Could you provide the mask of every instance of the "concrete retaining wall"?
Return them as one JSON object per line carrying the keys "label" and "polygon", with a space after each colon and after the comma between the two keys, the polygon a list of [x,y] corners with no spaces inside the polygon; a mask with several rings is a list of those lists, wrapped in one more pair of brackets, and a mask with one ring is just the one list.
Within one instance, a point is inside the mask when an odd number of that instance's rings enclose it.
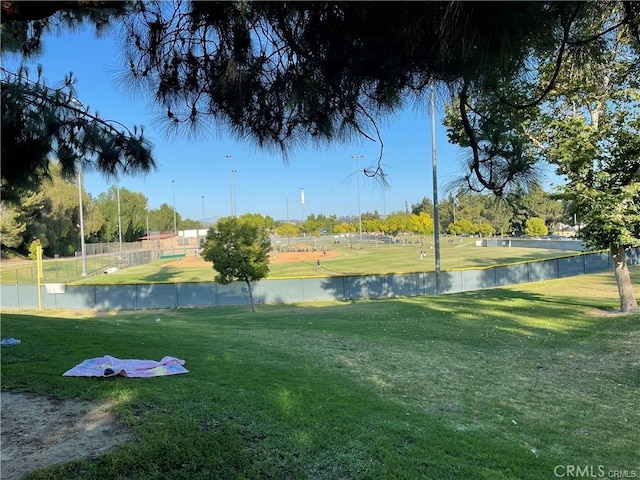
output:
{"label": "concrete retaining wall", "polygon": [[[47,309],[144,309],[237,305],[249,305],[247,286],[242,281],[224,285],[213,282],[201,283],[170,283],[137,285],[87,286],[66,285],[64,289],[41,287],[43,307]],[[378,298],[405,297],[436,294],[436,276],[434,272],[423,273],[395,274],[317,278],[269,279],[254,283],[252,287],[255,302],[259,304],[271,304]],[[481,269],[472,269],[441,272],[439,293],[451,293],[553,279],[612,270],[614,266],[610,255],[605,252],[596,252],[554,259]],[[33,285],[2,285],[0,289],[1,306],[3,310],[38,309],[38,287]],[[627,260],[630,265],[640,265],[640,247],[627,251]]]}

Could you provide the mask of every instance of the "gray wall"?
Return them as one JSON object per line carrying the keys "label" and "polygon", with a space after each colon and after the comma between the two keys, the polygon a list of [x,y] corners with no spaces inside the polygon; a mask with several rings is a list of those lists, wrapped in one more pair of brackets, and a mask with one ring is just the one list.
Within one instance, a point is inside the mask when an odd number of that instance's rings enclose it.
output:
{"label": "gray wall", "polygon": [[[64,286],[48,285],[41,288],[43,308],[74,309],[144,309],[236,305],[249,305],[247,285],[240,281],[227,285],[209,283],[174,283],[131,285],[95,286]],[[388,298],[436,294],[436,276],[434,272],[422,273],[269,280],[263,280],[252,285],[254,300],[260,304],[270,304],[359,299],[364,298]],[[539,281],[612,270],[614,266],[610,255],[605,252],[596,252],[540,261],[481,269],[460,270],[440,272],[440,293],[451,293],[483,289],[515,284]],[[0,290],[1,306],[3,310],[38,309],[38,287],[33,285],[1,285]],[[640,247],[627,251],[627,261],[629,265],[640,265]]]}
{"label": "gray wall", "polygon": [[489,238],[480,240],[477,242],[484,247],[510,247],[533,248],[556,249],[570,251],[584,251],[583,240],[563,239],[549,239],[505,238]]}

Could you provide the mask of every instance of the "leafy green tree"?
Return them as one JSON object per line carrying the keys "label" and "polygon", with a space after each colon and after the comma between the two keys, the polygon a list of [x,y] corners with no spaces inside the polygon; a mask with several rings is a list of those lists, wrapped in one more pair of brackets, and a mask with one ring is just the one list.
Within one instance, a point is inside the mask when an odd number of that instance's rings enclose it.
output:
{"label": "leafy green tree", "polygon": [[26,223],[21,217],[21,213],[15,206],[10,205],[3,201],[0,201],[0,241],[4,251],[6,249],[16,249],[24,242],[23,234],[26,230]]}
{"label": "leafy green tree", "polygon": [[[624,31],[601,36],[598,45],[590,49],[577,49],[568,52],[566,63],[570,67],[559,73],[555,95],[548,100],[537,124],[540,155],[556,166],[559,173],[566,177],[567,183],[559,188],[564,198],[571,201],[573,210],[585,224],[580,233],[588,247],[595,249],[609,249],[615,263],[615,275],[619,293],[621,311],[638,311],[638,306],[625,256],[626,248],[640,245],[640,129],[639,56],[634,43],[625,36]],[[602,16],[589,24],[582,25],[580,33],[586,38],[610,24],[612,14],[620,22],[624,16],[618,5],[605,4]]]}
{"label": "leafy green tree", "polygon": [[[50,242],[50,238],[56,243],[56,231],[50,231],[56,218],[53,214],[52,199],[45,189],[38,192],[22,191],[19,197],[19,207],[13,202],[0,201],[0,207],[2,211],[1,220],[3,232],[1,241],[4,247],[25,255],[29,253],[29,246],[34,239],[39,239],[47,256],[52,256],[60,251],[53,251]],[[78,204],[76,192],[76,206]]]}
{"label": "leafy green tree", "polygon": [[362,222],[363,226],[363,230],[369,232],[380,232],[384,230],[384,221],[381,219],[370,218],[368,219],[363,219]]}
{"label": "leafy green tree", "polygon": [[[61,87],[53,88],[45,84],[40,66],[33,79],[23,68],[13,73],[3,68],[1,77],[2,97],[1,107],[2,123],[1,169],[2,195],[5,200],[17,202],[22,190],[37,190],[44,179],[50,177],[50,158],[57,158],[60,163],[63,177],[67,179],[74,178],[81,165],[94,167],[107,176],[114,178],[123,173],[145,173],[156,167],[151,152],[151,145],[136,126],[132,131],[120,123],[103,119],[80,102],[73,87],[74,80],[71,74],[66,77]],[[135,4],[128,2],[47,2],[47,5],[30,2],[4,1],[2,5],[2,53],[11,52],[21,53],[25,57],[37,55],[42,51],[41,44],[42,35],[57,29],[74,28],[85,21],[94,25],[98,31],[104,31],[111,21],[136,9]]]}
{"label": "leafy green tree", "polygon": [[265,216],[261,214],[257,213],[247,213],[239,217],[243,220],[254,225],[259,228],[270,230],[275,227],[275,221],[269,215]]}
{"label": "leafy green tree", "polygon": [[471,235],[476,233],[476,225],[468,219],[461,219],[449,225],[448,229],[450,234],[455,235]]}
{"label": "leafy green tree", "polygon": [[528,236],[535,237],[544,236],[548,234],[548,229],[543,219],[538,217],[532,217],[527,220],[524,232]]}
{"label": "leafy green tree", "polygon": [[395,237],[402,233],[408,232],[411,230],[410,219],[410,215],[404,212],[393,212],[387,216],[384,223],[385,233]]}
{"label": "leafy green tree", "polygon": [[283,223],[283,224],[277,227],[276,229],[276,233],[281,236],[286,237],[291,237],[299,234],[299,230],[296,226],[291,223]]}
{"label": "leafy green tree", "polygon": [[484,223],[475,224],[475,233],[476,233],[483,237],[491,236],[495,235],[496,232],[494,228],[491,224],[482,222]]}
{"label": "leafy green tree", "polygon": [[26,224],[26,229],[24,233],[24,241],[20,248],[21,252],[28,252],[29,246],[33,239],[39,239],[43,248],[47,248],[49,244],[48,237],[47,215],[51,208],[50,201],[42,191],[38,192],[23,191],[20,196],[20,209]]}
{"label": "leafy green tree", "polygon": [[416,204],[412,204],[411,209],[411,214],[417,215],[423,212],[427,214],[433,218],[434,214],[434,206],[432,200],[426,197],[423,197],[422,201]]}
{"label": "leafy green tree", "polygon": [[42,245],[39,239],[35,239],[30,243],[29,248],[29,255],[28,255],[31,260],[37,260],[37,255],[38,250],[42,248]]}
{"label": "leafy green tree", "polygon": [[179,224],[178,225],[178,229],[181,230],[196,230],[201,229],[202,222],[197,220],[189,219],[191,218],[188,218],[181,220]]}
{"label": "leafy green tree", "polygon": [[527,190],[518,188],[508,194],[506,198],[508,203],[511,205],[513,212],[512,226],[517,231],[524,232],[525,226],[527,219],[534,217],[542,218],[547,225],[551,226],[562,219],[563,207],[562,201],[556,198],[552,194],[545,192],[540,184],[536,182]]}
{"label": "leafy green tree", "polygon": [[439,208],[438,208],[440,227],[441,225],[441,231],[447,231],[448,225],[454,221],[454,200],[453,195],[449,194],[444,198],[439,201]]}
{"label": "leafy green tree", "polygon": [[[99,195],[96,200],[97,207],[100,211],[104,219],[101,234],[103,241],[108,242],[112,242],[119,241],[119,227],[121,226],[122,238],[123,242],[134,242],[146,234],[147,198],[141,193],[137,192],[133,192],[125,188],[119,188],[115,186],[111,186],[108,191]],[[120,198],[120,216],[118,216],[118,194]],[[173,231],[173,212],[171,212],[171,231]]]}
{"label": "leafy green tree", "polygon": [[[52,162],[50,169],[51,175],[50,179],[43,182],[41,190],[45,198],[46,207],[42,211],[42,220],[47,226],[47,243],[44,253],[48,256],[60,255],[69,256],[80,249],[80,218],[78,178],[67,179],[62,175],[61,166],[58,162]],[[82,187],[83,216],[85,240],[98,234],[103,224],[103,219],[91,196]]]}
{"label": "leafy green tree", "polygon": [[412,214],[410,217],[410,226],[411,230],[416,234],[434,234],[434,220],[427,212],[422,211],[418,214]]}
{"label": "leafy green tree", "polygon": [[219,220],[216,225],[209,230],[204,244],[202,256],[206,261],[211,261],[216,272],[215,280],[222,284],[228,284],[236,280],[244,281],[247,285],[252,311],[256,313],[252,291],[251,283],[266,277],[269,271],[269,254],[271,250],[271,243],[266,230],[246,221],[232,217],[228,217]]}
{"label": "leafy green tree", "polygon": [[156,167],[151,152],[151,145],[137,127],[130,131],[119,124],[102,119],[97,113],[92,113],[77,100],[73,85],[73,79],[70,75],[62,88],[52,89],[45,85],[39,74],[34,81],[23,70],[14,74],[3,69],[1,78],[2,94],[1,110],[2,120],[1,174],[3,197],[16,202],[22,189],[38,189],[44,179],[50,178],[50,157],[56,157],[60,163],[62,174],[68,180],[76,176],[82,163],[84,170],[90,166],[113,178],[117,178],[120,173],[145,173]]}
{"label": "leafy green tree", "polygon": [[[470,155],[464,180],[471,189],[492,191],[499,196],[505,195],[520,183],[525,191],[536,187],[538,161],[547,161],[557,166],[558,173],[566,177],[567,185],[561,188],[564,198],[571,201],[575,212],[585,224],[580,233],[589,248],[610,250],[616,264],[615,272],[622,311],[634,311],[638,308],[625,258],[625,248],[640,244],[638,213],[638,168],[639,107],[638,84],[640,57],[640,40],[636,8],[615,2],[595,3],[576,3],[567,8],[575,10],[561,24],[558,32],[562,37],[555,52],[532,43],[530,69],[524,63],[518,69],[491,79],[491,87],[483,80],[461,82],[447,119],[449,137],[456,143],[469,147]],[[629,22],[629,14],[635,17]]]}
{"label": "leafy green tree", "polygon": [[487,220],[489,224],[493,229],[493,233],[498,232],[502,235],[509,231],[513,214],[508,202],[503,199],[495,197],[487,198],[487,204],[485,210],[483,211],[483,215]]}
{"label": "leafy green tree", "polygon": [[[149,226],[151,230],[161,232],[174,232],[174,209],[165,203],[164,203],[157,209],[149,210],[148,214],[149,216]],[[181,220],[180,214],[176,212],[176,221],[178,224]]]}
{"label": "leafy green tree", "polygon": [[352,232],[352,226],[348,223],[343,221],[335,225],[333,230],[335,234],[344,234]]}

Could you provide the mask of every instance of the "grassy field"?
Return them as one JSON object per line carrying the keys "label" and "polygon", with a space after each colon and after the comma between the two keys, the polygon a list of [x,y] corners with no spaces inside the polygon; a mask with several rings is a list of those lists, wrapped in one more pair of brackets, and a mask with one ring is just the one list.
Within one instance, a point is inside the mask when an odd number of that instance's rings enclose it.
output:
{"label": "grassy field", "polygon": [[[315,259],[289,263],[271,263],[269,278],[323,276],[358,274],[401,273],[421,271],[431,271],[435,270],[434,253],[430,248],[432,242],[426,242],[424,248],[427,257],[419,259],[420,244],[366,246],[361,250],[357,245],[352,248],[339,245],[330,245],[331,252],[340,254],[335,258],[324,258],[321,251],[316,253],[322,262],[322,272],[314,271]],[[82,279],[80,275],[82,267],[79,259],[61,259],[44,261],[44,283],[89,284],[112,284],[178,282],[200,282],[213,281],[212,265],[204,262],[194,266],[186,266],[187,256],[183,265],[173,259],[160,260],[149,264],[121,269],[116,275],[102,275],[104,268],[111,266],[113,258],[107,257],[87,257],[88,278]],[[574,253],[553,250],[518,248],[484,248],[475,246],[475,239],[466,238],[462,243],[441,241],[441,268],[445,270],[484,267],[570,255]],[[35,262],[29,260],[21,262],[0,262],[0,284],[9,285],[38,283]]]}
{"label": "grassy field", "polygon": [[[91,462],[76,462],[31,473],[29,479],[191,479],[198,478],[261,479],[553,479],[558,466],[602,466],[609,478],[622,469],[640,475],[638,448],[640,417],[640,316],[609,314],[618,304],[614,275],[606,273],[461,294],[388,300],[261,307],[256,316],[246,307],[100,313],[64,312],[2,314],[2,335],[22,339],[20,346],[2,347],[2,389],[64,398],[116,400],[115,411],[133,433],[131,441]],[[185,359],[189,374],[151,379],[102,379],[61,377],[62,373],[84,359],[108,354],[122,358],[159,358],[170,355]],[[640,268],[633,269],[633,280],[640,284]]]}
{"label": "grassy field", "polygon": [[[433,251],[426,249],[426,259],[419,259],[420,245],[390,245],[352,249],[344,247],[332,248],[331,253],[338,253],[336,257],[326,258],[318,251],[314,259],[292,262],[271,264],[268,278],[309,277],[388,273],[402,273],[422,271],[433,271],[435,267]],[[446,270],[486,267],[569,255],[573,253],[555,250],[512,248],[487,248],[477,247],[471,239],[465,243],[443,244],[441,251],[441,269]],[[189,257],[182,263],[173,259],[162,260],[138,267],[130,267],[120,271],[114,275],[102,275],[78,281],[72,284],[97,284],[101,285],[170,282],[201,282],[212,281],[214,276],[211,264],[203,261],[194,266],[187,266]],[[321,259],[322,271],[315,271],[315,258]]]}

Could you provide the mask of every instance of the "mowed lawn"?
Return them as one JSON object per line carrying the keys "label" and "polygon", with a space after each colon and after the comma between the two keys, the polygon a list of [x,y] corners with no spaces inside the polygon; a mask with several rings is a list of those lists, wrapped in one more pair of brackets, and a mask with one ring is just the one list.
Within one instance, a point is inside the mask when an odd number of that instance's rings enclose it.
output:
{"label": "mowed lawn", "polygon": [[[399,245],[366,246],[363,250],[355,245],[353,249],[339,246],[331,246],[331,253],[338,253],[335,257],[324,257],[321,251],[317,252],[316,258],[284,263],[271,263],[268,278],[278,278],[323,277],[330,276],[435,271],[434,253],[427,243],[424,248],[426,258],[420,259],[419,254],[421,247],[417,244]],[[441,247],[441,270],[452,270],[466,268],[481,268],[571,255],[577,253],[542,249],[486,247],[476,247],[474,239],[465,239],[464,243],[444,243]],[[203,261],[198,266],[189,266],[174,259],[168,259],[141,266],[126,268],[113,275],[104,275],[92,277],[72,283],[76,285],[85,284],[96,284],[100,285],[146,283],[179,282],[202,282],[213,281],[215,273],[211,264]],[[317,272],[315,259],[320,259],[322,270]]]}
{"label": "mowed lawn", "polygon": [[[115,411],[132,433],[131,441],[90,462],[76,462],[31,473],[29,479],[489,479],[551,479],[577,465],[604,469],[607,479],[624,470],[639,476],[640,315],[612,315],[619,301],[612,272],[461,294],[388,300],[261,306],[255,316],[247,306],[124,312],[50,312],[2,313],[2,336],[20,338],[21,345],[2,347],[2,389],[56,397],[115,401]],[[149,379],[61,377],[63,372],[85,359],[107,354],[122,358],[159,359],[168,354],[185,359],[189,374]],[[632,272],[635,284],[640,284],[640,268]]]}

